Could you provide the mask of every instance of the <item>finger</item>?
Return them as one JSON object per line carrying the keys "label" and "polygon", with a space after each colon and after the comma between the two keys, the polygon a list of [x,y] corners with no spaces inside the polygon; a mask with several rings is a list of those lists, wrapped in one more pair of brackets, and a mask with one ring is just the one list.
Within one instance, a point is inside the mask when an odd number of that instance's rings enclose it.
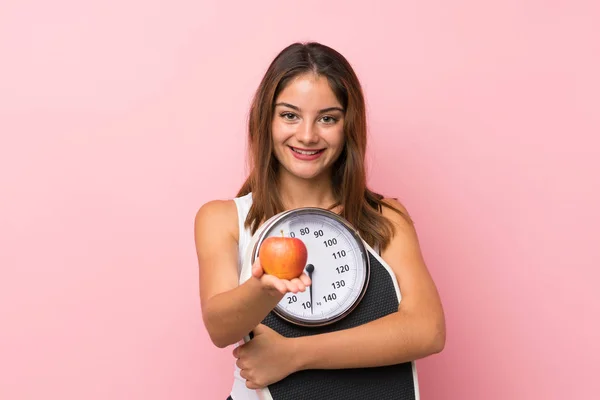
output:
{"label": "finger", "polygon": [[245,379],[248,380],[249,378],[247,370],[243,369],[241,369],[240,372],[240,376]]}
{"label": "finger", "polygon": [[289,292],[298,293],[299,291],[299,290],[298,286],[295,280],[290,280],[292,281],[286,281],[286,286]]}
{"label": "finger", "polygon": [[244,346],[246,346],[246,344],[242,344],[233,349],[232,354],[235,358],[240,358],[242,355],[243,351],[245,351]]}
{"label": "finger", "polygon": [[298,289],[298,291],[303,292],[306,290],[306,287],[302,281],[298,278],[294,278],[292,281],[293,285],[294,283]]}
{"label": "finger", "polygon": [[263,333],[269,329],[268,327],[261,323],[259,323],[253,330],[253,332],[255,336],[259,335]]}
{"label": "finger", "polygon": [[299,277],[299,279],[305,286],[309,286],[313,283],[312,282],[309,276],[304,273]]}
{"label": "finger", "polygon": [[290,287],[287,285],[285,281],[277,279],[277,287],[280,292],[284,295],[288,293],[290,291]]}
{"label": "finger", "polygon": [[242,371],[245,365],[243,364],[245,364],[243,360],[241,359],[237,359],[236,362],[236,366],[241,369]]}
{"label": "finger", "polygon": [[247,379],[246,384],[247,388],[252,389],[260,389],[261,387],[252,381],[248,380]]}

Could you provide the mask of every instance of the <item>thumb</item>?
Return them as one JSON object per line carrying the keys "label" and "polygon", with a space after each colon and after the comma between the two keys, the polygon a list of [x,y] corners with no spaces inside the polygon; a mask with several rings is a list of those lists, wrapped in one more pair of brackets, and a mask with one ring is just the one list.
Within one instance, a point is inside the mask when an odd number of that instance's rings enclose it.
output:
{"label": "thumb", "polygon": [[257,257],[253,265],[252,266],[252,275],[257,278],[260,278],[263,274],[264,272],[262,267],[260,263],[260,259],[258,258]]}
{"label": "thumb", "polygon": [[270,328],[265,325],[261,323],[262,324],[258,324],[253,330],[254,335],[257,336],[265,333],[271,330]]}

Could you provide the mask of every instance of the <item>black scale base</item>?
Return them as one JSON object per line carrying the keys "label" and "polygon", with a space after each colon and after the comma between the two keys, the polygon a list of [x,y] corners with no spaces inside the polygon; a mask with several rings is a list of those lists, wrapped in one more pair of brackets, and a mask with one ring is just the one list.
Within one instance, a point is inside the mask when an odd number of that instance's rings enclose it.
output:
{"label": "black scale base", "polygon": [[[269,386],[269,390],[274,400],[377,400],[416,400],[415,387],[411,362],[391,366],[335,370],[305,370],[294,373],[281,381]],[[370,282],[364,297],[355,310],[343,320],[329,326],[314,328],[306,328],[297,326],[284,321],[272,312],[264,319],[263,323],[285,337],[299,337],[341,330],[361,325],[397,311],[399,303],[392,279],[384,266],[369,252],[371,271]]]}

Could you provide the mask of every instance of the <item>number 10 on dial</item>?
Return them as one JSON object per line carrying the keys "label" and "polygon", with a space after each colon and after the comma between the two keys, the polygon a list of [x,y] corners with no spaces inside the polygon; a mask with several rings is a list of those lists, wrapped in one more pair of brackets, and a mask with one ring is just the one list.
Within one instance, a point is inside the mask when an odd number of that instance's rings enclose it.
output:
{"label": "number 10 on dial", "polygon": [[369,259],[363,242],[356,230],[337,214],[320,208],[301,208],[278,214],[263,224],[258,233],[259,237],[254,248],[252,263],[258,256],[258,251],[263,240],[270,236],[281,235],[282,230],[285,236],[298,238],[303,241],[307,248],[308,257],[305,272],[311,277],[312,283],[305,292],[286,294],[273,311],[282,318],[294,324],[305,326],[323,326],[337,321],[348,315],[359,303],[363,297],[369,281]]}

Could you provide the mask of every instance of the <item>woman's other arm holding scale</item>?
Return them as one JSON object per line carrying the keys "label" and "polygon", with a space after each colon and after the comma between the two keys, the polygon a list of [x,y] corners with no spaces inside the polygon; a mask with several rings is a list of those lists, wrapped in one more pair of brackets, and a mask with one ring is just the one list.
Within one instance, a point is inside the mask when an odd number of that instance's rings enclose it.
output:
{"label": "woman's other arm holding scale", "polygon": [[[414,227],[396,213],[384,207],[384,215],[392,220],[396,228],[396,232],[387,248],[382,251],[382,256],[397,278],[402,298],[398,311],[382,318],[351,329],[309,337],[298,338],[298,369],[331,369],[381,366],[416,360],[442,351],[445,345],[445,320],[442,305],[436,288],[423,259]],[[408,215],[407,211],[396,201],[388,201]]]}

